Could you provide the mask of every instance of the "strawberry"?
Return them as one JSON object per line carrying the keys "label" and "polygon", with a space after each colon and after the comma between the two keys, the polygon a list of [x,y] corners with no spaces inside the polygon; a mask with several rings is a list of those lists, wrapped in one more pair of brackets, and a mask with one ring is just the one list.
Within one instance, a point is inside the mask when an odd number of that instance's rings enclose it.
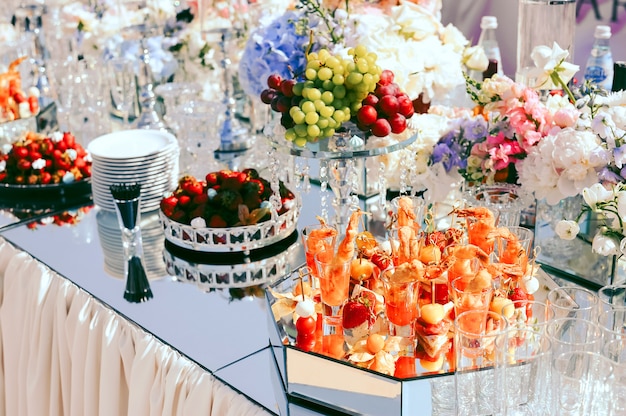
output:
{"label": "strawberry", "polygon": [[246,174],[247,178],[250,179],[258,179],[260,176],[257,170],[252,168],[247,168],[243,170],[242,173]]}
{"label": "strawberry", "polygon": [[513,301],[517,308],[518,307],[520,306],[528,300],[528,296],[527,292],[523,289],[519,287],[515,287],[509,294],[509,299]]}
{"label": "strawberry", "polygon": [[205,204],[208,202],[209,198],[206,192],[205,193],[203,188],[203,192],[193,197],[193,203],[199,205]]}
{"label": "strawberry", "polygon": [[5,178],[6,180],[7,174],[6,172],[0,172],[0,182],[4,182]]}
{"label": "strawberry", "polygon": [[228,176],[222,179],[221,184],[222,189],[227,189],[235,191],[239,191],[242,189],[243,185],[247,180],[246,174],[239,172],[232,172]]}
{"label": "strawberry", "polygon": [[187,195],[182,195],[178,198],[178,202],[179,206],[184,207],[190,204],[191,202],[191,198]]}
{"label": "strawberry", "polygon": [[219,185],[221,179],[217,172],[211,172],[213,173],[208,173],[205,178],[208,187],[212,187],[216,185]]}
{"label": "strawberry", "polygon": [[25,171],[31,168],[31,162],[25,159],[20,159],[22,160],[19,160],[17,165],[18,169]]}
{"label": "strawberry", "polygon": [[63,139],[62,140],[68,148],[74,148],[76,144],[75,142],[75,138],[71,133],[67,132],[66,131],[63,135]]}
{"label": "strawberry", "polygon": [[29,98],[28,96],[28,101],[30,112],[33,114],[37,114],[39,111],[39,105],[38,98],[34,96],[30,96]]}
{"label": "strawberry", "polygon": [[386,269],[391,265],[392,261],[391,262],[391,257],[386,254],[382,252],[375,252],[370,259],[370,261],[376,265],[381,271]]}
{"label": "strawberry", "polygon": [[50,183],[52,179],[52,175],[48,172],[43,172],[41,175],[41,183],[44,184],[48,184]]}
{"label": "strawberry", "polygon": [[241,191],[242,195],[246,195],[250,193],[259,196],[263,194],[265,190],[265,186],[261,180],[257,179],[250,179],[243,184]]}
{"label": "strawberry", "polygon": [[208,227],[215,228],[222,228],[227,227],[227,224],[225,220],[218,214],[213,214],[210,218],[208,223]]}
{"label": "strawberry", "polygon": [[169,217],[171,216],[178,203],[178,198],[174,196],[168,196],[170,197],[163,198],[161,201],[160,206],[165,215]]}
{"label": "strawberry", "polygon": [[27,147],[23,146],[14,146],[13,149],[13,151],[16,157],[20,159],[24,158],[28,156],[28,151]]}
{"label": "strawberry", "polygon": [[194,180],[190,180],[185,182],[181,185],[182,189],[186,191],[191,197],[202,195],[204,191],[203,184],[200,182]]}
{"label": "strawberry", "polygon": [[351,299],[347,301],[343,308],[343,327],[347,329],[351,329],[361,325],[366,321],[370,326],[374,318],[373,309],[374,306],[370,298],[366,296],[360,296],[357,298]]}
{"label": "strawberry", "polygon": [[40,152],[33,150],[31,150],[30,155],[29,153],[28,158],[32,161],[34,161],[42,158],[42,154]]}
{"label": "strawberry", "polygon": [[185,221],[186,214],[185,211],[178,209],[174,210],[174,211],[170,217],[173,220],[177,222],[184,223]]}

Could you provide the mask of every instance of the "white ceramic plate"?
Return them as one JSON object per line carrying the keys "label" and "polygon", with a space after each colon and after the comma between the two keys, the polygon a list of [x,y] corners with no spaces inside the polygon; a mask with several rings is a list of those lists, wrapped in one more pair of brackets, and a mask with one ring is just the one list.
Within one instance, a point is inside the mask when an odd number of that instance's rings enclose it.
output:
{"label": "white ceramic plate", "polygon": [[98,137],[88,144],[88,150],[91,154],[93,158],[109,159],[113,161],[124,159],[129,160],[141,160],[167,150],[169,146],[177,146],[177,140],[173,135],[164,131],[135,129],[115,132]]}

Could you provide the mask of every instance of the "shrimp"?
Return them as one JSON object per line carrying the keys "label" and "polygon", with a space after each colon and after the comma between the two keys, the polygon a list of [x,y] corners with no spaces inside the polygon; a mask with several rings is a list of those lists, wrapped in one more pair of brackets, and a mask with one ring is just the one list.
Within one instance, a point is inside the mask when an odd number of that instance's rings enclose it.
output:
{"label": "shrimp", "polygon": [[446,248],[444,260],[449,262],[450,266],[448,270],[448,275],[449,281],[453,281],[456,277],[468,275],[475,273],[477,269],[484,268],[489,262],[489,255],[484,252],[480,247],[468,244],[469,245],[464,245],[450,246]]}
{"label": "shrimp", "polygon": [[399,244],[396,254],[397,262],[396,260],[396,265],[402,264],[406,262],[411,260],[412,257],[416,257],[419,251],[419,241],[415,237],[414,230],[409,226],[403,226],[398,228],[397,232]]}
{"label": "shrimp", "polygon": [[503,238],[506,242],[499,252],[499,261],[502,263],[517,265],[521,266],[522,273],[525,273],[528,265],[528,255],[526,250],[519,241],[519,238],[506,227],[500,227],[489,233],[489,238]]}
{"label": "shrimp", "polygon": [[359,233],[358,228],[359,220],[362,215],[368,215],[368,213],[364,212],[358,209],[350,215],[344,238],[339,244],[335,258],[336,262],[342,263],[350,261],[354,258],[356,251],[356,238]]}
{"label": "shrimp", "polygon": [[398,200],[397,225],[400,227],[408,226],[412,228],[416,234],[419,230],[419,225],[416,221],[415,209],[412,199],[404,196],[401,196]]}
{"label": "shrimp", "polygon": [[324,219],[318,216],[317,218],[320,223],[320,228],[311,229],[306,239],[306,250],[314,255],[326,247],[325,241],[330,238],[336,238],[337,234],[337,230],[333,227],[329,226]]}
{"label": "shrimp", "polygon": [[[488,236],[495,228],[496,219],[492,211],[485,207],[471,207],[473,208],[459,209],[452,211],[459,217],[468,219],[467,224],[467,231],[469,243],[480,247],[485,252],[490,254],[493,250],[494,238]],[[469,221],[469,219],[473,219],[473,221]]]}
{"label": "shrimp", "polygon": [[0,110],[3,110],[7,112],[10,120],[13,120],[18,117],[19,113],[18,105],[10,94],[11,89],[15,89],[17,91],[21,90],[21,75],[17,68],[27,57],[23,56],[10,63],[7,72],[0,74]]}

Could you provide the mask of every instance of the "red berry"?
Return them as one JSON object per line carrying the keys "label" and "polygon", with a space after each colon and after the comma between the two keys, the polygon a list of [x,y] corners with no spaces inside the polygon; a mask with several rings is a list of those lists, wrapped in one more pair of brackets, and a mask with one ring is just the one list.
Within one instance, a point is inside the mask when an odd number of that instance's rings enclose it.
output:
{"label": "red berry", "polygon": [[17,158],[25,158],[28,154],[28,150],[26,147],[22,146],[14,146],[13,148],[13,152],[14,152]]}
{"label": "red berry", "polygon": [[380,76],[379,84],[384,86],[392,83],[394,79],[394,73],[390,70],[386,69],[384,70],[383,70]]}
{"label": "red berry", "polygon": [[272,88],[276,90],[279,90],[281,86],[282,78],[277,74],[273,74],[268,77],[267,83],[269,88]]}
{"label": "red berry", "polygon": [[186,195],[182,195],[178,198],[178,202],[181,207],[184,207],[190,204],[191,200],[192,199],[188,196]]}
{"label": "red berry", "polygon": [[407,123],[406,118],[401,114],[397,113],[389,117],[389,122],[391,126],[391,131],[396,134],[397,134],[401,133],[405,131],[407,126]]}
{"label": "red berry", "polygon": [[211,172],[206,175],[205,179],[208,187],[212,187],[219,184],[219,181],[220,179],[217,173],[215,172]]}
{"label": "red berry", "polygon": [[31,168],[31,162],[27,160],[23,159],[19,161],[18,160],[17,168],[21,170],[27,170]]}
{"label": "red berry", "polygon": [[372,126],[371,128],[372,134],[378,137],[384,137],[388,136],[391,132],[391,127],[389,123],[386,119],[378,119]]}
{"label": "red berry", "polygon": [[28,96],[29,109],[32,114],[35,114],[39,112],[39,105],[38,98],[34,96],[30,96],[29,98]]}
{"label": "red berry", "polygon": [[381,97],[379,102],[377,106],[377,109],[388,116],[392,116],[398,112],[399,105],[398,100],[395,96],[391,95],[386,95]]}
{"label": "red berry", "polygon": [[300,316],[296,322],[296,329],[299,336],[307,335],[311,335],[315,333],[316,327],[316,319],[312,316],[304,317]]}
{"label": "red berry", "polygon": [[227,224],[225,220],[218,214],[215,214],[211,216],[207,225],[212,228],[223,228],[227,226]]}
{"label": "red berry", "polygon": [[376,120],[378,118],[378,114],[376,110],[373,106],[369,105],[364,105],[357,111],[357,119],[359,123],[365,126],[369,126],[373,124]]}

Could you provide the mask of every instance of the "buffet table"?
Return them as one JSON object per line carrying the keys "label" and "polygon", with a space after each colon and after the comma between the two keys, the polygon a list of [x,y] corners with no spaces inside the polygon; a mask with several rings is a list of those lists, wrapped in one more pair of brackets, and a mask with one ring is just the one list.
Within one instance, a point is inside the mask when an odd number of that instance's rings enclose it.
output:
{"label": "buffet table", "polygon": [[[9,210],[1,211],[0,276],[3,288],[0,307],[1,349],[4,359],[0,406],[9,414],[133,414],[193,414],[240,415],[279,414],[318,414],[294,404],[288,405],[269,344],[266,303],[263,297],[244,297],[240,300],[225,289],[206,293],[195,285],[181,282],[166,273],[165,268],[149,271],[154,299],[138,304],[128,303],[123,297],[125,282],[105,269],[105,253],[99,233],[99,208],[93,208],[74,226],[38,225],[33,229],[11,215]],[[163,241],[160,245],[143,247],[162,259]],[[313,213],[303,213],[302,221],[314,222]],[[295,265],[305,259],[293,258]]]}

